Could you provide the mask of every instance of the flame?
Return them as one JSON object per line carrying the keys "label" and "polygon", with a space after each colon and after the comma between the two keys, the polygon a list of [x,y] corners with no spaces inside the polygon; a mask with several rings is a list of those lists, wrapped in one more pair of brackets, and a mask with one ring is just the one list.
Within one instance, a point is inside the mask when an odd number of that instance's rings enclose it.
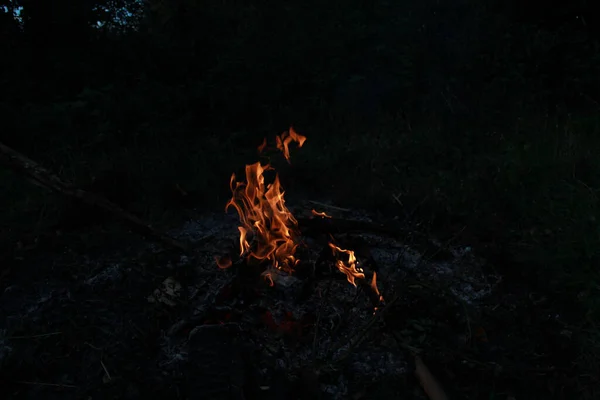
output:
{"label": "flame", "polygon": [[230,267],[232,265],[232,261],[230,257],[226,255],[226,256],[219,257],[215,257],[215,261],[216,261],[218,267],[222,269],[226,269]]}
{"label": "flame", "polygon": [[[268,260],[273,267],[281,269],[287,272],[292,272],[298,261],[294,256],[297,246],[296,240],[297,234],[297,221],[285,205],[284,194],[277,174],[272,184],[265,185],[264,171],[272,170],[271,165],[262,166],[259,162],[251,165],[247,165],[245,170],[246,182],[236,182],[234,173],[231,178],[231,188],[233,196],[226,206],[226,210],[233,206],[239,214],[241,224],[238,228],[240,233],[240,255],[259,260]],[[252,241],[256,246],[250,246]]]}
{"label": "flame", "polygon": [[[290,159],[289,144],[292,142],[296,142],[299,148],[303,146],[304,142],[306,141],[306,137],[297,133],[292,126],[289,129],[276,137],[276,146],[283,154],[286,160],[290,163]],[[265,137],[262,143],[257,148],[259,153],[262,153],[267,147],[267,141]]]}
{"label": "flame", "polygon": [[267,280],[269,282],[269,286],[272,287],[274,286],[274,281],[272,277],[271,273],[267,273],[263,275],[266,281]]}
{"label": "flame", "polygon": [[355,256],[354,251],[342,249],[332,243],[329,243],[329,247],[333,250],[333,254],[337,257],[339,253],[343,253],[348,255],[348,260],[347,262],[337,259],[336,264],[338,270],[346,275],[347,281],[356,287],[355,279],[364,279],[365,277],[362,269],[356,266],[358,263]]}
{"label": "flame", "polygon": [[280,151],[282,151],[289,164],[290,162],[289,144],[292,142],[297,142],[299,149],[303,145],[306,140],[306,137],[297,133],[291,126],[290,129],[284,132],[280,135],[276,137],[277,147]]}
{"label": "flame", "polygon": [[[263,165],[258,162],[245,167],[245,181],[241,182],[236,181],[236,175],[232,174],[230,181],[232,197],[226,204],[226,211],[231,207],[235,208],[239,216],[241,225],[238,227],[240,256],[249,260],[268,261],[272,267],[292,274],[299,261],[295,256],[299,241],[298,221],[285,205],[284,193],[277,173],[272,183],[266,185],[264,173],[273,169],[270,164]],[[329,246],[336,258],[336,268],[346,276],[349,283],[356,287],[356,279],[365,279],[364,271],[359,267],[354,251],[343,249],[330,242]],[[291,126],[289,130],[276,137],[277,148],[281,151],[288,162],[290,162],[289,144],[295,141],[301,148],[307,137],[298,134]],[[216,261],[219,268],[227,268],[233,264],[229,257],[217,258]],[[383,299],[377,287],[376,273],[372,273],[371,288],[383,303]],[[319,212],[313,209],[311,215],[323,218],[333,218],[324,212]],[[274,287],[273,276],[265,271],[262,276]],[[258,148],[258,152],[263,152],[267,146],[266,137]],[[340,259],[347,258],[347,262]]]}
{"label": "flame", "polygon": [[[371,281],[370,286],[373,291],[379,298],[379,303],[383,303],[384,301],[384,299],[382,295],[381,295],[377,285],[377,274],[374,270],[373,275]],[[380,307],[375,307],[375,311],[377,311],[379,308]]]}
{"label": "flame", "polygon": [[[298,244],[298,232],[297,221],[285,205],[284,194],[278,175],[276,174],[273,183],[265,184],[265,172],[273,169],[270,164],[262,165],[258,162],[245,167],[245,182],[237,182],[235,174],[231,175],[230,186],[233,195],[226,205],[226,211],[231,207],[235,208],[240,218],[241,225],[238,229],[240,234],[239,238],[240,256],[244,256],[261,261],[267,261],[274,267],[289,273],[293,271],[299,260],[294,257]],[[301,135],[291,128],[277,137],[277,148],[283,152],[286,159],[290,161],[289,145],[293,140],[301,147],[307,138]],[[261,153],[266,147],[266,138],[258,148]],[[224,268],[228,266],[226,262],[218,262],[219,267]]]}
{"label": "flame", "polygon": [[266,149],[267,145],[267,140],[268,139],[264,138],[262,143],[258,147],[258,152],[261,153]]}
{"label": "flame", "polygon": [[319,212],[313,209],[312,208],[311,212],[313,216],[318,216],[324,218],[333,218],[324,212]]}

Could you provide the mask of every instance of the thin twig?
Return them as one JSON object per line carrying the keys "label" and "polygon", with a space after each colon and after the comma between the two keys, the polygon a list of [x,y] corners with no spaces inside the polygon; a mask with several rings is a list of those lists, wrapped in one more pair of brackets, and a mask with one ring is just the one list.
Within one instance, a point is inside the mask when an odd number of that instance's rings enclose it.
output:
{"label": "thin twig", "polygon": [[61,332],[52,332],[50,333],[34,335],[16,336],[7,337],[6,340],[15,339],[30,339],[46,337],[58,335],[63,333]]}
{"label": "thin twig", "polygon": [[339,211],[345,212],[349,212],[352,210],[326,204],[321,202],[310,200],[308,201],[313,204],[321,207]]}
{"label": "thin twig", "polygon": [[109,381],[112,380],[111,376],[102,360],[100,360],[100,363],[105,373],[107,378]]}
{"label": "thin twig", "polygon": [[[375,324],[376,322],[380,320],[389,308],[400,298],[397,294],[386,306],[386,307],[376,312],[369,322],[365,326],[357,335],[350,339],[350,344],[344,354],[337,359],[334,363],[330,363],[329,367],[333,367],[333,364],[339,364],[345,360],[352,352],[356,347],[362,343],[367,334]],[[334,351],[333,354],[337,353],[344,345],[338,347],[337,351]]]}
{"label": "thin twig", "polygon": [[409,222],[410,220],[421,206],[423,204],[428,200],[429,196],[430,195],[426,195],[413,209],[410,213],[405,213],[405,217],[403,221],[403,224]]}
{"label": "thin twig", "polygon": [[439,246],[437,250],[430,256],[429,255],[428,261],[432,260],[437,254],[443,250],[448,250],[450,244],[465,230],[467,226],[463,226],[460,230],[453,235],[443,246]]}
{"label": "thin twig", "polygon": [[71,388],[76,388],[79,386],[64,384],[46,383],[42,382],[22,381],[16,381],[16,383],[31,385],[44,386],[58,387]]}

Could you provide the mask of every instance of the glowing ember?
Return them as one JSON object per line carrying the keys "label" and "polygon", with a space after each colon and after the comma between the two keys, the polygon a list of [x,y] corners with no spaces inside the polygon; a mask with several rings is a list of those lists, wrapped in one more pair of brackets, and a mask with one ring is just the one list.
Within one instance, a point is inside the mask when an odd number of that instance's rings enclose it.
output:
{"label": "glowing ember", "polygon": [[365,277],[362,268],[357,267],[358,263],[355,256],[354,251],[342,249],[332,243],[329,243],[329,246],[333,251],[334,256],[338,257],[339,253],[343,253],[348,255],[348,259],[347,263],[337,258],[336,266],[340,271],[346,275],[348,282],[355,286],[356,286],[355,279],[364,279]]}

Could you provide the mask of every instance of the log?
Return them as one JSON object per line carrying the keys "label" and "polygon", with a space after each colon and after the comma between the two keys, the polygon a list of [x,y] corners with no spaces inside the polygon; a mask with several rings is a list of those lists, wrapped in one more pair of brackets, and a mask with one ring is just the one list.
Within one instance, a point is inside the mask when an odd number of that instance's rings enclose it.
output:
{"label": "log", "polygon": [[404,228],[394,224],[384,224],[366,221],[343,219],[313,217],[315,218],[297,218],[299,228],[302,234],[308,236],[350,233],[369,233],[383,235],[396,239],[402,240],[426,254],[432,255],[432,260],[449,260],[453,259],[452,253],[447,250],[433,243],[429,237],[422,233]]}
{"label": "log", "polygon": [[433,375],[423,361],[420,356],[416,355],[415,358],[415,374],[419,380],[425,392],[430,400],[448,400],[447,396],[439,382]]}
{"label": "log", "polygon": [[380,234],[388,235],[392,237],[399,237],[408,233],[398,228],[365,221],[330,218],[325,218],[315,217],[313,218],[297,218],[298,224],[303,233],[313,232],[323,234],[334,234],[360,232],[370,232]]}
{"label": "log", "polygon": [[154,228],[149,224],[112,202],[99,195],[79,189],[69,182],[61,179],[59,177],[29,158],[4,144],[0,143],[0,163],[20,175],[25,177],[31,182],[36,185],[68,197],[73,198],[90,206],[102,209],[110,213],[120,220],[127,224],[131,229],[151,239],[153,239],[171,248],[186,252],[188,251],[187,247],[182,243],[170,237]]}

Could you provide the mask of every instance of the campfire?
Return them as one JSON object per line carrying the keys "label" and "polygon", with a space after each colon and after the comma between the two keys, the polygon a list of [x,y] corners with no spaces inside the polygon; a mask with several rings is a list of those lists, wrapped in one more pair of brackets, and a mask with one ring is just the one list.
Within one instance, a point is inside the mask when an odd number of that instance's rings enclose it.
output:
{"label": "campfire", "polygon": [[[411,320],[420,320],[431,301],[444,308],[443,315],[462,317],[467,306],[487,294],[492,286],[480,272],[480,263],[465,250],[432,243],[389,223],[383,224],[364,211],[340,208],[325,201],[307,200],[286,204],[285,177],[276,172],[276,156],[293,165],[291,153],[306,144],[308,139],[291,128],[276,137],[272,146],[265,138],[258,148],[262,161],[246,165],[243,176],[230,175],[231,198],[225,204],[225,212],[211,213],[191,222],[172,236],[195,244],[196,255],[182,260],[183,264],[197,266],[198,272],[181,285],[178,279],[168,279],[148,299],[174,308],[184,303],[185,315],[166,330],[160,367],[176,372],[181,364],[193,359],[210,359],[224,370],[223,376],[244,376],[229,360],[238,356],[215,357],[206,354],[214,344],[214,338],[237,338],[221,352],[237,352],[235,342],[243,342],[253,354],[242,357],[252,364],[247,370],[258,371],[256,376],[246,376],[259,391],[288,393],[283,398],[297,398],[298,393],[307,390],[303,398],[324,394],[333,399],[347,398],[359,388],[384,379],[395,379],[410,371],[414,352],[428,326],[412,327]],[[237,382],[220,387],[230,391],[244,384]],[[449,297],[441,298],[448,291],[461,302],[448,301]],[[313,375],[312,384],[307,384],[306,371]],[[263,398],[267,393],[256,393],[248,397]],[[458,323],[462,327],[469,320],[461,319]],[[435,289],[426,291],[423,282]]]}
{"label": "campfire", "polygon": [[[299,246],[303,246],[297,220],[285,204],[284,191],[277,173],[271,183],[265,183],[265,172],[275,170],[270,164],[262,165],[259,161],[245,167],[245,181],[237,182],[233,173],[229,182],[233,197],[226,203],[226,211],[233,208],[237,211],[241,224],[238,228],[240,255],[249,264],[264,263],[265,269],[262,274],[272,287],[274,282],[271,270],[274,269],[292,275],[300,262],[296,255]],[[328,244],[335,259],[334,263],[338,270],[345,275],[348,282],[357,288],[357,280],[365,281],[365,274],[352,250],[343,249],[336,245],[333,236]],[[301,148],[305,142],[307,137],[299,134],[292,127],[276,137],[276,148],[282,152],[287,162],[291,164],[290,151],[290,144],[295,143]],[[384,300],[377,287],[376,272],[373,272],[369,287],[376,296],[376,302],[380,304]],[[231,267],[231,258],[227,256],[216,260],[219,268],[224,269]],[[312,216],[318,218],[333,218],[327,214],[312,209]],[[268,148],[266,137],[258,148],[260,154]]]}

